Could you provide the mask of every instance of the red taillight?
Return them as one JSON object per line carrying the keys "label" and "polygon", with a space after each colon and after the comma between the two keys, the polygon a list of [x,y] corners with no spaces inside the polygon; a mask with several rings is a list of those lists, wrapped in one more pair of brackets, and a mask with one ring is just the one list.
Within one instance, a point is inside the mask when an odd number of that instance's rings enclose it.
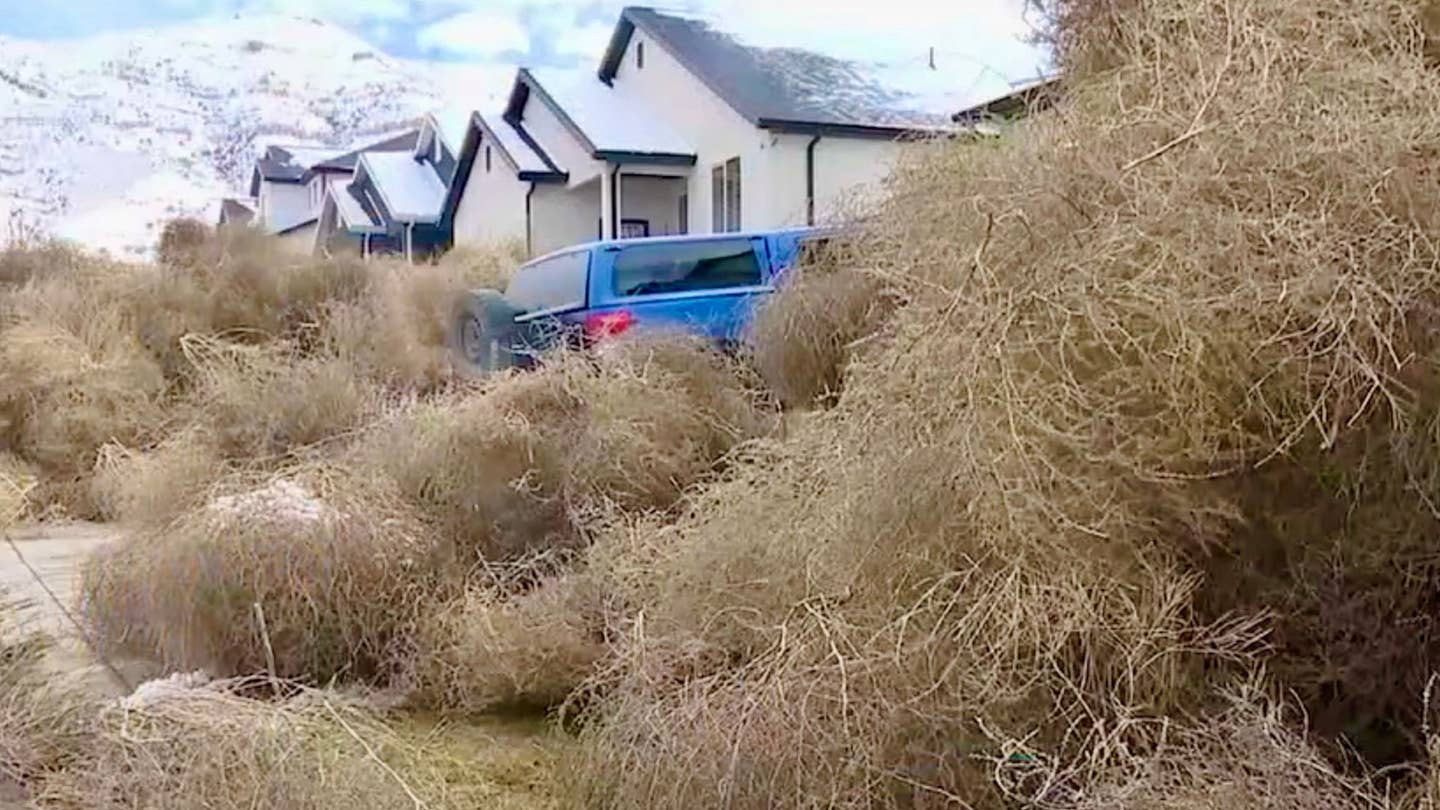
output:
{"label": "red taillight", "polygon": [[597,340],[622,334],[631,328],[635,322],[634,314],[627,310],[610,311],[594,313],[587,316],[584,325],[586,336],[592,340]]}

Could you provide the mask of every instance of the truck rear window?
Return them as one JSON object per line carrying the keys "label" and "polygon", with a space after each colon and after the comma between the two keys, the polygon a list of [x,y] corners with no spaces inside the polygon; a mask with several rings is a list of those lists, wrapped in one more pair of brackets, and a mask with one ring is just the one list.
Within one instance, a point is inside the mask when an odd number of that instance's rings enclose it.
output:
{"label": "truck rear window", "polygon": [[635,296],[737,287],[757,286],[763,283],[762,272],[753,244],[747,239],[625,246],[615,260],[612,292],[618,296]]}
{"label": "truck rear window", "polygon": [[521,267],[515,274],[505,292],[505,297],[517,306],[528,312],[558,309],[585,307],[587,299],[589,251],[578,251],[546,258]]}

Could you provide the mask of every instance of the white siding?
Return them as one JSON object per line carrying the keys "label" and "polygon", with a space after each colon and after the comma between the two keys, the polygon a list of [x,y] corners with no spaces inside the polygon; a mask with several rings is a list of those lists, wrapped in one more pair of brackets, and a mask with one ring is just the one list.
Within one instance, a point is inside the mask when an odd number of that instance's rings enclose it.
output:
{"label": "white siding", "polygon": [[688,179],[683,179],[628,175],[621,174],[621,219],[641,219],[649,222],[651,236],[673,235],[681,232],[678,219],[679,197],[688,188]]}
{"label": "white siding", "polygon": [[[818,223],[831,221],[874,200],[905,146],[896,140],[851,138],[827,136],[820,139],[815,147],[815,214]],[[768,175],[772,184],[768,193],[768,220],[763,227],[797,226],[806,224],[806,154],[812,135],[782,135],[768,151]]]}
{"label": "white siding", "polygon": [[[731,158],[740,157],[742,185],[742,228],[759,229],[806,224],[806,152],[811,135],[773,134],[755,127],[681,65],[666,48],[637,29],[618,68],[614,82],[615,89],[625,97],[656,111],[697,148],[697,161],[689,181],[690,233],[709,233],[712,229],[712,169]],[[815,149],[815,212],[820,223],[875,193],[891,170],[904,145],[892,140],[828,136],[821,139]],[[635,49],[642,41],[645,45],[645,67],[636,68]]]}
{"label": "white siding", "polygon": [[[279,244],[288,252],[296,255],[307,256],[313,255],[316,244],[316,236],[318,229],[318,223],[313,223],[276,237]],[[304,189],[303,185],[298,187]]]}
{"label": "white siding", "polygon": [[311,210],[309,189],[307,185],[295,183],[286,183],[264,182],[261,188],[261,201],[262,223],[267,231],[293,224],[306,218]]}
{"label": "white siding", "polygon": [[579,186],[596,178],[604,169],[604,163],[594,159],[559,118],[536,94],[532,93],[525,106],[522,122],[525,128],[552,160],[563,170],[569,172],[570,187]]}
{"label": "white siding", "polygon": [[486,147],[482,145],[455,213],[454,226],[455,245],[483,245],[513,239],[526,239],[526,196],[531,183],[521,181],[499,155],[492,155],[490,171],[486,171],[484,152]]}
{"label": "white siding", "polygon": [[[664,47],[637,29],[618,68],[614,83],[617,94],[633,103],[644,105],[660,115],[696,148],[697,162],[689,180],[690,233],[707,233],[711,231],[711,169],[734,157],[741,158],[742,186],[742,225],[747,228],[767,227],[770,219],[766,192],[772,185],[766,174],[765,159],[771,136],[755,128],[680,64]],[[635,67],[635,48],[640,42],[645,42],[645,64],[643,70]]]}
{"label": "white siding", "polygon": [[537,256],[562,248],[597,240],[600,205],[600,185],[597,179],[579,188],[566,188],[556,184],[540,184],[532,199],[532,253]]}
{"label": "white siding", "polygon": [[817,145],[815,179],[817,221],[830,221],[856,206],[863,208],[874,202],[883,190],[883,183],[891,173],[905,145],[899,141],[886,140],[846,138],[825,138]]}

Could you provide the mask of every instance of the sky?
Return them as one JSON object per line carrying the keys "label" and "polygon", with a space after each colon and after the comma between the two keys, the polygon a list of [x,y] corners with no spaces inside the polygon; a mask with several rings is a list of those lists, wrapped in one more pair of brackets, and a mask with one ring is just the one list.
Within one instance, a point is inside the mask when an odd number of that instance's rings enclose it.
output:
{"label": "sky", "polygon": [[[595,62],[607,42],[623,0],[0,0],[0,36],[53,40],[239,13],[282,13],[316,17],[341,24],[393,56],[487,66],[582,67]],[[637,3],[701,14],[756,45],[775,44],[819,47],[837,55],[873,55],[878,50],[914,58],[934,47],[950,61],[1019,80],[1032,77],[1044,62],[1044,54],[1020,41],[1031,30],[1032,16],[1023,11],[1024,0],[630,0]]]}

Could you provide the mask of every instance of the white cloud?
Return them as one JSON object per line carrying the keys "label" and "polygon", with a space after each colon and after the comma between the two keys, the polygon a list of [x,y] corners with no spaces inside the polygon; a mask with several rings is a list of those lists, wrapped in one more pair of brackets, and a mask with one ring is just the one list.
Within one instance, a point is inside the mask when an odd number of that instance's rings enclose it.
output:
{"label": "white cloud", "polygon": [[564,29],[554,38],[553,49],[557,54],[599,59],[603,54],[614,30],[613,23],[593,22],[582,26]]}
{"label": "white cloud", "polygon": [[488,10],[474,10],[447,17],[420,30],[416,36],[416,42],[424,51],[449,55],[492,58],[507,52],[529,53],[532,38],[517,16]]}
{"label": "white cloud", "polygon": [[437,86],[445,88],[451,103],[469,110],[493,111],[500,108],[509,94],[517,69],[509,64],[493,62],[429,62],[416,64],[418,69],[429,72],[436,80]]}
{"label": "white cloud", "polygon": [[401,22],[409,15],[411,10],[406,0],[244,0],[239,4],[239,10],[251,13],[281,13],[295,16],[314,17],[340,23],[351,24],[379,21]]}

